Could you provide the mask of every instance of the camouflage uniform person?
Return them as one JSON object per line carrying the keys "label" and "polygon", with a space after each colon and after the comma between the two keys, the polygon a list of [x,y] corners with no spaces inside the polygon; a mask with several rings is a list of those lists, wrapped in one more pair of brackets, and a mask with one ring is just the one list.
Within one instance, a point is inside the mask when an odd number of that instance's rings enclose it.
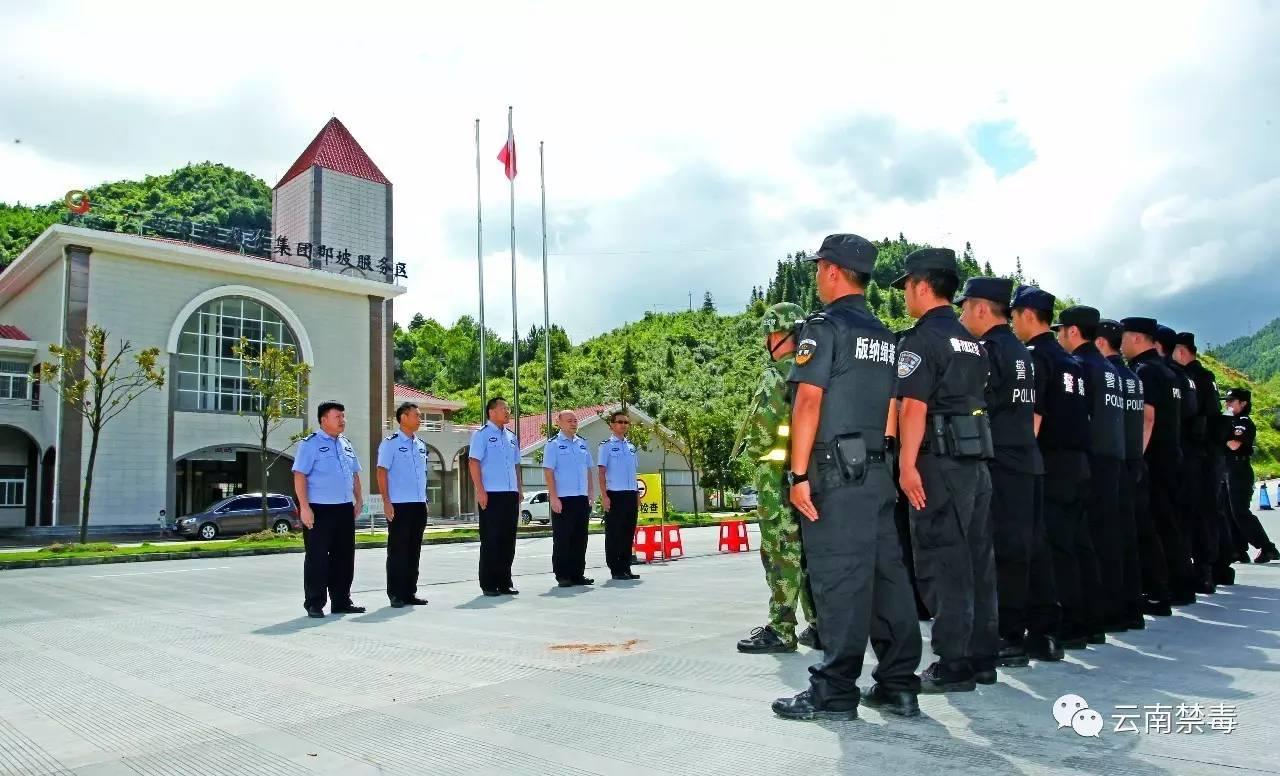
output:
{"label": "camouflage uniform person", "polygon": [[[794,361],[795,347],[793,327],[804,318],[803,310],[793,303],[780,303],[771,307],[762,318],[761,330],[771,357],[753,399],[752,408],[734,446],[735,459],[745,449],[752,466],[752,480],[758,495],[757,509],[761,536],[760,552],[771,594],[769,605],[769,624],[753,630],[749,637],[738,642],[737,649],[748,654],[795,651],[797,642],[820,649],[816,626],[817,620],[804,569],[799,522],[789,502],[785,480],[789,444],[788,433],[791,405],[787,379]],[[796,610],[797,598],[810,627],[796,638]]]}

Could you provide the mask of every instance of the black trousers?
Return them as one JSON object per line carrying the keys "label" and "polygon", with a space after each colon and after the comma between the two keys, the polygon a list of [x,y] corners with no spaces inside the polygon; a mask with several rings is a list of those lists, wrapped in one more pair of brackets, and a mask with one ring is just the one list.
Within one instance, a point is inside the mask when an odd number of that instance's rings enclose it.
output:
{"label": "black trousers", "polygon": [[[1260,550],[1274,548],[1273,544],[1257,516],[1251,510],[1251,504],[1254,488],[1254,473],[1250,460],[1228,460],[1228,479],[1232,502],[1234,520],[1244,541]],[[1247,546],[1242,549],[1247,552]]]}
{"label": "black trousers", "polygon": [[1169,565],[1165,555],[1161,531],[1157,529],[1156,518],[1151,502],[1152,477],[1148,462],[1144,459],[1138,463],[1130,462],[1131,471],[1137,471],[1138,475],[1135,480],[1134,503],[1134,512],[1144,596],[1154,600],[1165,601],[1170,597]]}
{"label": "black trousers", "polygon": [[992,484],[991,517],[996,568],[998,603],[998,627],[1001,638],[1011,642],[1021,642],[1028,629],[1029,588],[1031,581],[1035,525],[1037,518],[1042,519],[1038,506],[1037,475],[1012,469],[992,460],[988,466]]}
{"label": "black trousers", "polygon": [[488,506],[479,512],[480,555],[479,560],[479,581],[481,589],[485,591],[501,590],[513,587],[512,566],[514,560],[520,496],[517,492],[490,492],[488,494]]}
{"label": "black trousers", "polygon": [[552,514],[553,547],[552,558],[553,573],[557,580],[578,581],[584,577],[590,507],[587,495],[561,497],[562,512]]}
{"label": "black trousers", "polygon": [[422,542],[427,519],[427,506],[425,502],[409,502],[405,503],[393,503],[394,518],[389,521],[386,567],[388,597],[406,600],[416,597]]}
{"label": "black trousers", "polygon": [[1190,550],[1182,531],[1181,511],[1174,501],[1181,492],[1179,477],[1181,472],[1180,455],[1176,449],[1152,449],[1149,445],[1147,459],[1147,467],[1150,474],[1149,503],[1150,518],[1160,538],[1168,571],[1169,594],[1180,597],[1193,596],[1196,585]]}
{"label": "black trousers", "polygon": [[925,603],[933,616],[932,649],[950,670],[964,671],[993,664],[999,647],[995,560],[990,507],[993,487],[985,461],[955,459],[922,453],[917,464],[925,489],[926,505],[924,510],[911,509],[911,532],[917,579]]}
{"label": "black trousers", "polygon": [[820,518],[816,521],[801,519],[801,534],[810,586],[821,629],[824,651],[822,660],[810,668],[812,691],[821,703],[859,701],[858,686],[868,639],[877,658],[874,680],[889,689],[919,692],[920,682],[916,673],[921,657],[921,637],[911,588],[894,520],[895,486],[887,465],[871,463],[863,483],[828,489],[813,496]]}
{"label": "black trousers", "polygon": [[612,574],[631,574],[631,565],[638,510],[638,493],[633,490],[616,491],[608,489],[607,493],[611,506],[605,517],[605,560]]}
{"label": "black trousers", "polygon": [[1044,511],[1044,475],[1035,475],[1034,520],[1031,537],[1031,572],[1028,585],[1027,632],[1031,635],[1053,635],[1058,633],[1061,627],[1062,611],[1057,591],[1052,548],[1049,541]]}
{"label": "black trousers", "polygon": [[1138,540],[1138,490],[1145,473],[1145,465],[1141,459],[1123,461],[1120,479],[1119,502],[1121,529],[1118,535],[1121,541],[1120,551],[1122,567],[1122,594],[1125,614],[1129,616],[1139,615],[1141,611],[1143,588],[1143,572]]}
{"label": "black trousers", "polygon": [[1095,570],[1084,576],[1097,588],[1091,590],[1085,589],[1086,600],[1093,603],[1090,609],[1094,617],[1095,633],[1113,624],[1119,624],[1131,614],[1126,596],[1126,563],[1125,554],[1126,538],[1130,532],[1131,512],[1127,513],[1121,508],[1122,480],[1129,477],[1124,459],[1098,456],[1090,456],[1090,497],[1086,535],[1093,552],[1089,553],[1081,544],[1081,563],[1092,565]]}
{"label": "black trousers", "polygon": [[304,606],[311,608],[323,608],[327,599],[333,606],[341,607],[351,603],[351,588],[354,571],[355,535],[353,503],[337,504],[323,504],[311,503],[314,519],[313,528],[303,528],[304,549]]}
{"label": "black trousers", "polygon": [[1212,565],[1216,560],[1217,530],[1216,521],[1211,520],[1213,510],[1209,501],[1208,483],[1206,476],[1207,457],[1199,454],[1184,455],[1180,468],[1179,484],[1181,488],[1176,504],[1180,512],[1182,533],[1193,562],[1193,571],[1199,580],[1212,580]]}
{"label": "black trousers", "polygon": [[1076,451],[1045,451],[1044,507],[1047,537],[1052,556],[1056,588],[1062,612],[1059,634],[1065,638],[1075,638],[1098,632],[1092,603],[1086,598],[1087,592],[1100,587],[1096,561],[1093,556],[1087,515],[1089,500],[1090,473],[1087,455]]}

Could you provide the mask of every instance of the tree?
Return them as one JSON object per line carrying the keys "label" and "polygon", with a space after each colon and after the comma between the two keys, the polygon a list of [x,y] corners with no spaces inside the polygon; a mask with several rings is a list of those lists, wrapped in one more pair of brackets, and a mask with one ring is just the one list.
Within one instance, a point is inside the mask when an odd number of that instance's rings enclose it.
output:
{"label": "tree", "polygon": [[415,331],[425,325],[427,319],[420,313],[415,313],[408,326],[409,331]]}
{"label": "tree", "polygon": [[879,310],[883,303],[883,294],[878,284],[873,281],[868,286],[866,295],[868,304],[873,312]]}
{"label": "tree", "polygon": [[[249,394],[247,410],[242,408],[239,413],[248,419],[258,435],[259,447],[259,470],[262,487],[260,502],[261,512],[261,531],[269,528],[269,511],[266,485],[270,467],[278,461],[283,451],[269,461],[271,453],[268,444],[270,435],[286,423],[305,414],[306,394],[309,383],[310,366],[300,360],[294,347],[277,345],[270,337],[260,346],[243,337],[232,349],[233,355],[242,361],[244,379]],[[301,431],[290,439],[290,446],[304,435]]]}
{"label": "tree", "polygon": [[983,275],[989,277],[994,277],[994,273],[991,265],[989,260],[984,262],[983,269]]}
{"label": "tree", "polygon": [[[162,387],[165,383],[164,369],[157,366],[160,350],[154,347],[134,353],[130,342],[122,340],[114,357],[108,352],[107,343],[108,333],[100,326],[90,325],[86,331],[86,350],[49,344],[49,351],[56,361],[38,363],[33,370],[33,378],[47,385],[58,394],[70,409],[80,414],[88,425],[91,433],[90,453],[84,480],[79,539],[82,544],[87,540],[93,479],[101,433],[105,427],[146,391]],[[122,375],[121,368],[127,360],[133,364],[133,370]]]}
{"label": "tree", "polygon": [[676,359],[672,347],[668,345],[666,353],[666,367],[669,372],[673,372],[676,368]]}
{"label": "tree", "polygon": [[709,313],[714,314],[716,310],[710,291],[704,292],[704,297],[701,310],[704,313]]}
{"label": "tree", "polygon": [[[700,480],[696,456],[693,451],[697,448],[700,431],[699,417],[687,406],[678,406],[667,409],[660,421],[661,426],[654,430],[665,453],[673,453],[680,456],[690,470],[692,499],[695,517],[699,514],[697,494],[697,486]],[[666,427],[672,434],[664,433],[660,427]]]}
{"label": "tree", "polygon": [[629,339],[624,346],[623,355],[619,371],[619,398],[623,411],[640,400],[640,381],[634,353]]}
{"label": "tree", "polygon": [[1012,278],[1017,285],[1025,284],[1026,280],[1020,256],[1015,258],[1015,271]]}
{"label": "tree", "polygon": [[890,318],[897,319],[902,317],[906,314],[905,305],[905,301],[901,292],[895,290],[889,292],[889,304],[888,309]]}

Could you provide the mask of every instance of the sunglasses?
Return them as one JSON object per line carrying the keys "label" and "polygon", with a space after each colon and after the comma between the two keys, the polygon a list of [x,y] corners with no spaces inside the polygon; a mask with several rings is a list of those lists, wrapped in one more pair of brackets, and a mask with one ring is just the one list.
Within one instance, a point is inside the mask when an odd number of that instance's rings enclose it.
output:
{"label": "sunglasses", "polygon": [[628,420],[616,420],[612,424],[619,425],[629,425],[632,423]]}

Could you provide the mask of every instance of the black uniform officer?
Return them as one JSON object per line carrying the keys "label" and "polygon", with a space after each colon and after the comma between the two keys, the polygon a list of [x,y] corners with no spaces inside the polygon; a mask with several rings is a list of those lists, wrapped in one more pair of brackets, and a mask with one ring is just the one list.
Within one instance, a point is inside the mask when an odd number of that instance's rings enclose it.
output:
{"label": "black uniform officer", "polygon": [[1226,443],[1228,476],[1234,519],[1243,539],[1261,550],[1254,562],[1261,563],[1280,560],[1280,552],[1268,536],[1256,515],[1250,509],[1254,485],[1254,476],[1251,461],[1256,435],[1256,428],[1250,417],[1251,407],[1251,392],[1247,389],[1238,388],[1230,390],[1227,397],[1228,408],[1233,412],[1230,421],[1230,435]]}
{"label": "black uniform officer", "polygon": [[[1144,455],[1149,475],[1148,509],[1145,515],[1139,514],[1139,536],[1145,591],[1150,603],[1148,613],[1162,615],[1167,614],[1167,604],[1185,605],[1195,603],[1194,576],[1174,500],[1177,496],[1181,462],[1182,385],[1156,349],[1157,323],[1153,318],[1129,317],[1121,320],[1125,330],[1121,346],[1131,368],[1142,382],[1144,403],[1144,433],[1148,440]],[[1143,538],[1154,533],[1159,537],[1160,554],[1153,552]],[[1164,569],[1156,568],[1156,560],[1164,560]]]}
{"label": "black uniform officer", "polygon": [[[1051,559],[1047,555],[1039,488],[1044,468],[1036,439],[1034,418],[1035,374],[1030,353],[1013,332],[1007,320],[1014,281],[1002,278],[975,277],[968,280],[956,303],[962,306],[961,322],[972,335],[978,338],[989,358],[989,375],[985,392],[986,411],[990,418],[994,455],[988,466],[992,483],[991,514],[998,592],[998,625],[1001,643],[996,665],[1005,667],[1024,666],[1030,661],[1025,647],[1028,631],[1036,642],[1056,634],[1059,613],[1052,587]],[[1028,595],[1034,586],[1040,593],[1034,597]]]}
{"label": "black uniform officer", "polygon": [[1178,488],[1174,494],[1174,506],[1179,516],[1183,540],[1193,562],[1193,591],[1208,594],[1214,593],[1212,567],[1205,542],[1205,524],[1207,519],[1201,510],[1205,502],[1204,462],[1206,437],[1197,386],[1183,365],[1174,358],[1177,336],[1175,330],[1158,324],[1156,342],[1167,366],[1174,372],[1181,394],[1181,415],[1180,448],[1182,455],[1179,467]]}
{"label": "black uniform officer", "polygon": [[1198,351],[1193,332],[1181,332],[1176,335],[1173,360],[1184,369],[1194,387],[1197,400],[1197,416],[1191,424],[1191,444],[1197,452],[1200,465],[1200,487],[1197,492],[1198,500],[1188,506],[1198,511],[1198,533],[1193,537],[1192,546],[1202,587],[1210,592],[1215,584],[1234,584],[1234,574],[1230,568],[1232,555],[1229,522],[1226,515],[1219,509],[1219,484],[1226,474],[1223,456],[1223,415],[1215,375],[1198,360]]}
{"label": "black uniform officer", "polygon": [[951,303],[959,281],[954,253],[947,249],[919,249],[905,258],[905,274],[893,283],[906,291],[907,312],[918,322],[899,344],[897,397],[900,403],[900,482],[911,506],[911,531],[917,578],[924,600],[933,615],[932,648],[939,659],[921,674],[923,692],[972,691],[976,682],[993,683],[999,644],[995,562],[990,512],[991,482],[986,463],[994,454],[984,395],[989,370],[986,351],[959,321]]}
{"label": "black uniform officer", "polygon": [[[878,251],[864,238],[847,234],[829,236],[812,259],[817,261],[817,292],[827,307],[807,320],[801,331],[791,381],[795,386],[791,431],[790,501],[802,513],[802,538],[810,584],[821,627],[824,658],[810,669],[810,687],[794,697],[775,700],[773,710],[782,717],[798,719],[853,719],[859,702],[904,716],[918,716],[917,691],[921,641],[912,595],[893,520],[895,489],[891,479],[886,436],[893,391],[896,348],[894,335],[869,311],[863,294]],[[862,696],[857,685],[869,636],[878,661],[871,690]]]}
{"label": "black uniform officer", "polygon": [[[1122,384],[1125,407],[1124,462],[1125,469],[1120,479],[1119,500],[1120,519],[1123,529],[1121,554],[1123,565],[1123,599],[1127,630],[1139,630],[1145,628],[1144,612],[1146,607],[1143,591],[1141,558],[1139,552],[1138,534],[1139,510],[1145,514],[1147,507],[1145,463],[1143,459],[1144,443],[1144,405],[1141,382],[1125,363],[1120,351],[1124,327],[1117,321],[1103,318],[1098,325],[1095,345],[1116,370]],[[1159,536],[1152,536],[1158,552],[1163,566],[1163,554],[1159,547]]]}
{"label": "black uniform officer", "polygon": [[1055,588],[1063,612],[1059,632],[1062,648],[1086,648],[1089,636],[1097,632],[1085,593],[1095,585],[1083,576],[1092,568],[1081,556],[1079,542],[1085,525],[1090,472],[1088,454],[1091,445],[1090,406],[1083,367],[1061,347],[1050,328],[1053,318],[1054,296],[1038,288],[1024,284],[1017,289],[1012,303],[1014,331],[1030,350],[1036,371],[1036,414],[1039,422],[1038,439],[1045,466],[1043,497],[1046,529],[1053,565]]}
{"label": "black uniform officer", "polygon": [[1090,486],[1086,524],[1077,545],[1084,580],[1099,587],[1082,590],[1094,616],[1090,640],[1095,643],[1106,641],[1102,631],[1121,632],[1127,630],[1128,614],[1125,607],[1124,553],[1125,539],[1130,530],[1124,521],[1132,516],[1121,512],[1120,505],[1121,478],[1126,476],[1124,387],[1118,371],[1101,353],[1095,343],[1100,314],[1097,309],[1086,306],[1074,306],[1061,311],[1058,328],[1058,342],[1075,357],[1085,371],[1086,397],[1091,401],[1090,420]]}

